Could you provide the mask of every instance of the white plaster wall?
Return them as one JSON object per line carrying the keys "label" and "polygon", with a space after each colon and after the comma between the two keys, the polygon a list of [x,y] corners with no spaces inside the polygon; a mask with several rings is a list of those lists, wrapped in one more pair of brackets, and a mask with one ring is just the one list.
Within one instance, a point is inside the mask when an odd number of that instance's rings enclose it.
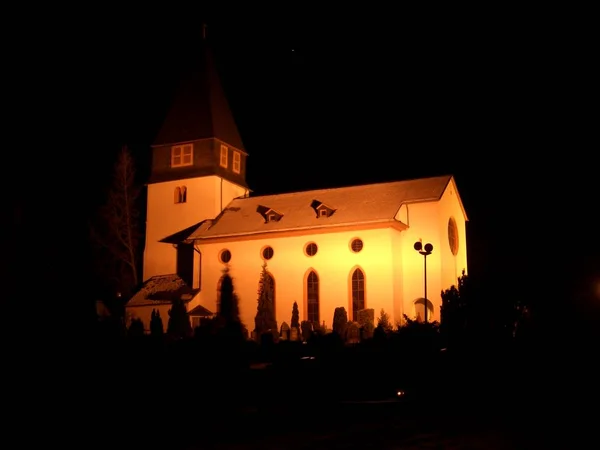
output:
{"label": "white plaster wall", "polygon": [[[398,273],[394,268],[394,243],[399,242],[397,230],[390,228],[312,234],[303,236],[267,237],[243,241],[199,245],[204,263],[202,270],[202,291],[198,297],[199,302],[212,311],[216,311],[217,286],[225,265],[219,261],[219,254],[224,249],[228,249],[232,255],[229,267],[240,302],[240,315],[249,330],[253,330],[258,296],[258,283],[263,261],[261,254],[264,247],[269,244],[274,250],[274,256],[266,265],[275,280],[276,298],[276,317],[279,327],[283,321],[290,323],[293,303],[298,302],[301,320],[306,320],[306,278],[310,270],[315,270],[319,277],[320,285],[320,322],[324,320],[327,326],[331,328],[335,308],[343,305],[351,318],[351,276],[354,269],[360,267],[365,275],[365,308],[374,308],[376,318],[382,308],[394,319],[401,299],[400,281],[394,279]],[[350,248],[350,241],[356,237],[363,239],[364,246],[362,252],[354,253]],[[308,242],[315,242],[319,248],[316,256],[308,257],[303,250]]]}
{"label": "white plaster wall", "polygon": [[[451,286],[457,284],[458,277],[461,276],[463,268],[467,274],[467,266],[466,222],[465,214],[462,209],[457,189],[453,179],[448,186],[439,202],[439,208],[441,244],[439,250],[441,254],[441,286],[444,291]],[[458,231],[458,252],[456,256],[452,254],[448,238],[448,221],[452,216],[456,223]]]}
{"label": "white plaster wall", "polygon": [[[217,176],[202,177],[152,184],[148,185],[147,208],[146,237],[143,272],[144,280],[156,275],[176,273],[176,250],[172,245],[159,242],[164,238],[204,220],[216,217],[227,204],[236,197],[247,195],[247,189],[236,185]],[[187,190],[187,203],[175,203],[174,198],[175,187],[186,186]],[[198,263],[198,254],[195,261]]]}

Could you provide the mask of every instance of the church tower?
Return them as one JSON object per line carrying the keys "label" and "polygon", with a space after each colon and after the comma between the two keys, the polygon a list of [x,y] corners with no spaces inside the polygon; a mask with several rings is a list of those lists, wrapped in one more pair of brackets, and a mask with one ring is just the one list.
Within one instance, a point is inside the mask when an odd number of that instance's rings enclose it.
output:
{"label": "church tower", "polygon": [[249,195],[245,177],[247,156],[221,85],[212,55],[204,37],[199,52],[183,77],[164,121],[152,146],[152,159],[151,174],[147,189],[146,240],[145,244],[143,273],[145,281],[152,276],[177,273],[192,287],[198,287],[199,277],[193,268],[200,266],[199,255],[190,244],[169,243],[168,236],[194,229],[203,220],[215,218],[232,199]]}

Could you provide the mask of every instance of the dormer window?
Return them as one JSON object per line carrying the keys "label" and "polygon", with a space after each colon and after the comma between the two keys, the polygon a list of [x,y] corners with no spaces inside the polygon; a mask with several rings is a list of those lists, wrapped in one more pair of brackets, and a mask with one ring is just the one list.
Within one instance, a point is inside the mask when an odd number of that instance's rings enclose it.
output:
{"label": "dormer window", "polygon": [[171,167],[177,167],[188,166],[193,164],[193,144],[185,144],[183,145],[173,146],[171,149]]}
{"label": "dormer window", "polygon": [[228,147],[225,145],[221,145],[220,148],[220,166],[226,168],[228,167]]}
{"label": "dormer window", "polygon": [[257,208],[257,212],[264,218],[265,222],[265,223],[274,222],[278,222],[283,216],[283,214],[279,213],[280,212],[274,210],[271,208],[265,206],[259,205]]}
{"label": "dormer window", "polygon": [[234,151],[233,154],[233,172],[237,174],[241,173],[241,157],[240,152]]}
{"label": "dormer window", "polygon": [[311,206],[315,211],[317,218],[324,218],[329,217],[334,214],[335,211],[336,210],[328,206],[317,200],[313,200],[311,204]]}

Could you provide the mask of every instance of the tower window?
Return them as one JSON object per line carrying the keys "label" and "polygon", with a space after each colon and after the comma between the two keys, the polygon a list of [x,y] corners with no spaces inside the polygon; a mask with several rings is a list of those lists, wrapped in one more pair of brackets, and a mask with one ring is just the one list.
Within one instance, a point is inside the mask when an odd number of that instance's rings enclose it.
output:
{"label": "tower window", "polygon": [[174,202],[177,203],[186,203],[187,199],[187,190],[186,186],[180,186],[182,187],[177,187],[175,188],[174,197]]}
{"label": "tower window", "polygon": [[233,172],[239,174],[241,171],[241,156],[239,152],[235,151],[233,153]]}
{"label": "tower window", "polygon": [[221,145],[220,150],[220,166],[227,168],[228,166],[228,147],[224,145]]}
{"label": "tower window", "polygon": [[171,152],[171,167],[175,167],[188,166],[193,164],[193,144],[186,144],[172,147]]}

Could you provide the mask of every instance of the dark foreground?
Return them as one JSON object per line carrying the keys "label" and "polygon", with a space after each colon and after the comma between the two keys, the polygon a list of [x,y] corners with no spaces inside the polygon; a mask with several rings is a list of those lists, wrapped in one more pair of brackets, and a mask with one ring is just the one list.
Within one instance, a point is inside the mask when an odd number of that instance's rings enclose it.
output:
{"label": "dark foreground", "polygon": [[[349,365],[335,360],[324,367],[317,364],[281,364],[272,369],[258,370],[228,366],[226,359],[220,362],[171,354],[162,359],[141,355],[118,359],[96,356],[91,364],[73,354],[66,363],[69,367],[41,362],[21,381],[27,381],[25,390],[17,391],[9,383],[4,404],[10,419],[21,424],[11,428],[19,439],[10,441],[24,447],[45,447],[56,444],[62,448],[111,449],[406,449],[525,449],[588,448],[595,442],[589,438],[596,431],[598,372],[596,347],[594,343],[575,353],[572,346],[564,348],[537,348],[515,355],[477,353],[425,361],[396,357],[377,362],[352,361]],[[407,394],[395,402],[382,403],[383,397],[393,398],[394,389],[402,389]],[[348,404],[349,400],[374,401]],[[35,380],[45,381],[43,388]]]}
{"label": "dark foreground", "polygon": [[[185,448],[194,449],[327,449],[335,448],[342,449],[368,448],[379,449],[472,449],[555,448],[548,434],[537,427],[524,427],[509,418],[500,418],[486,411],[445,415],[412,405],[367,403],[334,407],[327,410],[306,416],[274,411],[267,415],[256,413],[247,415],[239,420],[238,425],[228,433],[228,427],[216,428],[214,437],[206,437],[195,442],[188,442]],[[327,404],[319,407],[327,409]]]}
{"label": "dark foreground", "polygon": [[[406,389],[406,395],[400,400],[385,403],[381,394],[397,376],[395,372],[344,367],[334,372],[307,367],[287,366],[281,368],[238,372],[233,369],[222,371],[218,377],[210,377],[192,369],[170,373],[130,372],[127,388],[119,399],[99,395],[98,401],[101,420],[95,422],[99,427],[88,448],[231,449],[418,449],[506,449],[581,448],[589,445],[588,437],[593,428],[595,403],[591,395],[595,382],[591,370],[569,373],[570,367],[563,358],[554,361],[526,355],[508,365],[507,361],[491,358],[486,361],[461,360],[428,367],[429,376],[420,376],[421,384],[414,379],[398,388]],[[362,383],[374,389],[357,389]],[[374,401],[368,402],[370,391]]]}

